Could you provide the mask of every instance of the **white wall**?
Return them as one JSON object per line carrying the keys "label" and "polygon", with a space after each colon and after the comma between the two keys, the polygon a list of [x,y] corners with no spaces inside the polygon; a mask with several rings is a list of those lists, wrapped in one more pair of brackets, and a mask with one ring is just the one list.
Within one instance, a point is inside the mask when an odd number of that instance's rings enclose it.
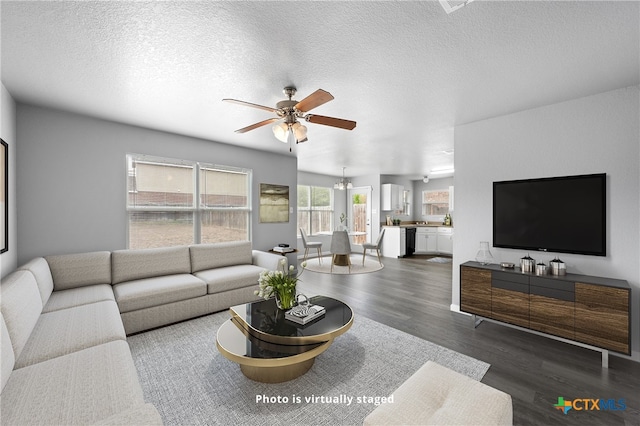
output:
{"label": "white wall", "polygon": [[[452,295],[452,309],[459,309],[459,265],[474,258],[480,241],[492,241],[492,181],[597,173],[607,173],[607,257],[561,254],[561,259],[566,263],[569,272],[627,280],[632,287],[632,357],[640,361],[639,305],[640,287],[640,161],[639,101],[640,88],[635,86],[460,126],[455,128],[455,217],[456,237],[454,248]],[[491,248],[496,261],[509,261],[517,263],[526,251]],[[554,257],[554,253],[531,253],[532,257],[546,263]]]}
{"label": "white wall", "polygon": [[[0,255],[0,278],[5,276],[17,267],[17,241],[16,237],[17,227],[16,181],[16,150],[17,146],[16,139],[16,104],[12,97],[2,83],[0,90],[1,92],[1,100],[0,107],[1,111],[0,136],[8,145],[8,150],[9,154],[8,161],[9,166],[8,189],[7,199],[9,204],[9,244],[8,251]],[[0,226],[4,227],[4,223],[0,223]]]}
{"label": "white wall", "polygon": [[[20,214],[18,225],[18,263],[21,264],[37,256],[101,250],[121,249],[126,247],[126,153],[135,153],[249,168],[253,170],[252,200],[253,211],[252,230],[253,248],[267,250],[282,240],[295,241],[297,192],[297,159],[285,152],[281,155],[110,122],[51,109],[22,104],[17,104],[17,131],[20,141],[18,148],[18,210]],[[288,223],[259,224],[259,183],[290,185],[290,206],[295,207]]]}

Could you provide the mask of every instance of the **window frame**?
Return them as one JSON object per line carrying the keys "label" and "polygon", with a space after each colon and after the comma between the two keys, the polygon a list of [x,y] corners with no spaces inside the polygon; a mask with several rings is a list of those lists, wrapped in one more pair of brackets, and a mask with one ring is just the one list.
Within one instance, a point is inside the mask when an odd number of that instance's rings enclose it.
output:
{"label": "window frame", "polygon": [[[126,189],[125,193],[126,219],[126,248],[131,249],[131,214],[139,212],[160,213],[173,213],[178,212],[191,213],[192,217],[192,244],[200,244],[202,240],[202,218],[204,213],[214,211],[241,211],[246,213],[246,241],[252,241],[252,169],[242,168],[201,162],[153,156],[142,154],[126,153]],[[136,176],[132,171],[134,163],[156,164],[162,166],[191,168],[192,189],[190,206],[133,206],[130,202],[130,194],[139,192]],[[202,202],[201,183],[201,171],[212,170],[225,172],[246,174],[246,205],[241,207],[233,206],[224,207],[220,206],[211,207]]]}
{"label": "window frame", "polygon": [[[450,214],[450,203],[451,191],[448,189],[434,189],[430,190],[422,190],[422,216],[428,221],[437,221],[439,222],[444,220],[446,214]],[[445,201],[432,202],[426,201],[429,193],[444,193],[447,192],[447,200]],[[429,213],[429,205],[446,205],[446,210],[444,213],[435,215]]]}
{"label": "window frame", "polygon": [[[299,192],[301,188],[306,188],[308,202],[306,207],[300,207],[300,197],[298,197],[297,210],[297,229],[296,231],[298,239],[300,236],[300,229],[301,227],[307,230],[308,235],[317,235],[313,232],[331,232],[334,228],[335,200],[333,187],[326,187],[314,185],[297,185],[297,191]],[[314,188],[322,189],[327,191],[330,197],[330,204],[329,209],[319,209],[312,205],[313,196],[312,192]],[[317,230],[312,229],[313,223],[313,212],[329,212],[329,231]],[[307,226],[301,226],[299,215],[300,211],[304,211],[308,212]]]}

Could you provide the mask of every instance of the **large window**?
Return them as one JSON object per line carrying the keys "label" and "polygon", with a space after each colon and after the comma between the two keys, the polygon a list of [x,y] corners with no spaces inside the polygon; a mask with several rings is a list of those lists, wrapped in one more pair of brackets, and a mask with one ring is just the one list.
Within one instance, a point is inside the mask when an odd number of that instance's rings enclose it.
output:
{"label": "large window", "polygon": [[433,220],[438,221],[443,219],[446,214],[450,212],[449,208],[450,192],[449,190],[431,190],[422,192],[422,215],[427,217],[428,220]]}
{"label": "large window", "polygon": [[318,187],[298,185],[297,190],[297,212],[298,228],[303,228],[308,235],[315,234],[319,232],[331,232],[333,229],[333,214],[334,210],[333,201],[333,188]]}
{"label": "large window", "polygon": [[251,206],[250,205],[250,193],[251,171],[207,164],[139,155],[127,155],[127,174],[128,248],[145,248],[229,241],[245,241],[249,239]]}

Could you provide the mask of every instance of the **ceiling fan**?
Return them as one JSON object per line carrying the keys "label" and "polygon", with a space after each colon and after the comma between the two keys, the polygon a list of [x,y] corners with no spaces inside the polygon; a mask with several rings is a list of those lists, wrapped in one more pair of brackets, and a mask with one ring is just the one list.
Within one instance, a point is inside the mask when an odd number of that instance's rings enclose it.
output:
{"label": "ceiling fan", "polygon": [[292,99],[298,89],[289,85],[283,89],[283,93],[288,97],[288,100],[283,100],[277,103],[275,108],[270,107],[239,100],[231,99],[222,99],[224,101],[252,107],[265,110],[276,114],[277,116],[248,126],[234,131],[237,133],[244,133],[269,124],[282,120],[279,124],[274,125],[272,129],[276,138],[285,143],[301,143],[307,141],[307,127],[299,123],[298,119],[304,120],[311,123],[325,125],[350,130],[356,127],[356,122],[348,120],[307,113],[311,110],[335,98],[327,91],[319,89],[301,101],[297,101]]}

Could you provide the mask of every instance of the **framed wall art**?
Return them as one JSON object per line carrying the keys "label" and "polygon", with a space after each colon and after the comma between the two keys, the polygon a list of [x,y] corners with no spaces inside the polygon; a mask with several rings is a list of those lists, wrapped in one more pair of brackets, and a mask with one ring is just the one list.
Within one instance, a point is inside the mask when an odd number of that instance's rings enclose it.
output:
{"label": "framed wall art", "polygon": [[260,223],[276,223],[289,222],[289,186],[261,183],[260,186],[260,194],[259,219]]}
{"label": "framed wall art", "polygon": [[0,211],[1,219],[0,223],[2,227],[2,235],[0,239],[0,253],[8,252],[8,240],[9,226],[8,219],[9,221],[8,197],[8,145],[4,140],[0,139]]}

